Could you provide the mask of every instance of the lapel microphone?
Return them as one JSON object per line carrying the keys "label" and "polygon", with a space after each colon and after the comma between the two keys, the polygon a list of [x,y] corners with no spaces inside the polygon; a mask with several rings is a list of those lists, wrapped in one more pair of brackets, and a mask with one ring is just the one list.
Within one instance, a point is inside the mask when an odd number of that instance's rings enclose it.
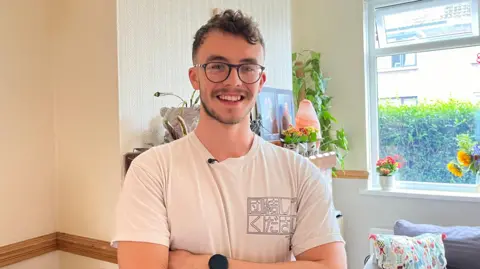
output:
{"label": "lapel microphone", "polygon": [[215,164],[213,163],[217,162],[219,161],[213,158],[209,158],[207,161],[208,164]]}

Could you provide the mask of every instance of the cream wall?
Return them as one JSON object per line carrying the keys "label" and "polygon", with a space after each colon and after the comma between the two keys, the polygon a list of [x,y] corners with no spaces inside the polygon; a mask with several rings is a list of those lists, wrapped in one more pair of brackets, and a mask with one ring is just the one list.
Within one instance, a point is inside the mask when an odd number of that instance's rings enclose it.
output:
{"label": "cream wall", "polygon": [[366,150],[367,146],[365,97],[364,82],[363,19],[363,1],[359,0],[324,1],[312,0],[294,0],[292,4],[292,44],[294,52],[306,49],[311,49],[322,53],[321,64],[325,75],[332,78],[328,85],[327,93],[333,97],[331,113],[338,119],[338,127],[344,127],[351,149],[345,161],[345,170],[368,170]]}
{"label": "cream wall", "polygon": [[[56,157],[57,161],[58,199],[59,200],[57,229],[62,232],[108,241],[112,238],[114,230],[114,208],[120,188],[121,168],[121,159],[119,139],[116,30],[116,0],[53,0],[52,47],[52,85],[55,95],[53,107],[56,115],[55,132],[57,147]],[[111,264],[75,256],[60,252],[60,268],[116,268]]]}
{"label": "cream wall", "polygon": [[[53,92],[49,85],[47,64],[49,51],[48,44],[48,13],[49,4],[47,0],[17,0],[13,1],[0,1],[0,139],[0,246],[55,232],[56,231],[55,218],[54,171]],[[37,259],[35,263],[37,268],[55,268],[57,263],[54,254]],[[29,263],[25,263],[7,267],[13,269],[27,268]]]}
{"label": "cream wall", "polygon": [[58,215],[58,231],[99,239],[109,240],[113,234],[114,220],[114,207],[120,187],[119,183],[121,176],[121,157],[119,147],[116,32],[116,0],[55,0],[53,11],[53,30],[52,48],[55,52],[52,57],[53,82],[52,86],[55,92],[54,107],[56,118],[55,131],[57,147],[56,157],[58,162],[57,169],[59,210]]}
{"label": "cream wall", "polygon": [[179,1],[157,0],[148,1],[118,0],[118,9],[119,83],[121,140],[122,152],[130,151],[135,147],[143,146],[144,138],[143,134],[148,130],[152,119],[159,114],[160,108],[164,106],[178,106],[179,100],[173,97],[155,98],[152,94],[157,91],[173,92],[188,99],[193,90],[188,79],[188,68],[192,65],[191,50],[194,35],[198,28],[205,23],[211,15],[214,8],[229,8],[240,9],[252,16],[258,21],[266,42],[266,48],[267,86],[291,89],[291,67],[290,0],[185,0]]}

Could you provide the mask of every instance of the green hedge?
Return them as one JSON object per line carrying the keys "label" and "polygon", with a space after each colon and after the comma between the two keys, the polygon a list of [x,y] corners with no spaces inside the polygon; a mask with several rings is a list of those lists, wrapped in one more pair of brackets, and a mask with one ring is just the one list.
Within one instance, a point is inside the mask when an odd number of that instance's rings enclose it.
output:
{"label": "green hedge", "polygon": [[451,100],[442,102],[428,103],[421,103],[417,105],[403,105],[399,106],[386,103],[379,106],[380,157],[398,154],[406,160],[405,167],[401,169],[398,178],[400,180],[407,180],[425,182],[458,183],[475,183],[475,178],[470,172],[459,178],[452,176],[446,168],[448,162],[456,159],[457,146],[456,135],[463,133],[475,135],[475,117],[479,107],[470,103],[456,100]]}

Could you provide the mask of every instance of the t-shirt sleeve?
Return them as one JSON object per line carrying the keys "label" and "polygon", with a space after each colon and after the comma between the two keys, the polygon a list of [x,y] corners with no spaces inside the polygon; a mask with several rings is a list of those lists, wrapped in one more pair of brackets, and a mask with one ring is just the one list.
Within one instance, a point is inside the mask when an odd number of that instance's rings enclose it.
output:
{"label": "t-shirt sleeve", "polygon": [[[331,189],[328,177],[324,172],[313,164],[307,163],[302,163],[298,179],[300,183],[298,197],[298,207],[296,221],[296,225],[292,239],[292,251],[295,256],[300,254],[312,248],[325,244],[333,242],[344,242],[340,230],[339,225],[336,219],[336,216]],[[307,158],[305,162],[310,162]]]}
{"label": "t-shirt sleeve", "polygon": [[146,168],[144,164],[139,165],[134,159],[126,175],[116,208],[116,232],[111,244],[115,248],[119,241],[128,241],[145,242],[164,245],[169,247],[170,237],[170,233],[167,219],[167,215],[164,196],[164,180],[162,180],[161,175],[155,175]]}

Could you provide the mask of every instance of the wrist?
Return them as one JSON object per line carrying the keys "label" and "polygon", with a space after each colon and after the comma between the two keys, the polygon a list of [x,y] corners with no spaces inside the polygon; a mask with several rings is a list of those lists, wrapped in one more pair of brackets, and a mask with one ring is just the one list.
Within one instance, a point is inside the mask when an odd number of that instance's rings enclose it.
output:
{"label": "wrist", "polygon": [[209,262],[211,255],[195,255],[194,257],[192,269],[209,269]]}

